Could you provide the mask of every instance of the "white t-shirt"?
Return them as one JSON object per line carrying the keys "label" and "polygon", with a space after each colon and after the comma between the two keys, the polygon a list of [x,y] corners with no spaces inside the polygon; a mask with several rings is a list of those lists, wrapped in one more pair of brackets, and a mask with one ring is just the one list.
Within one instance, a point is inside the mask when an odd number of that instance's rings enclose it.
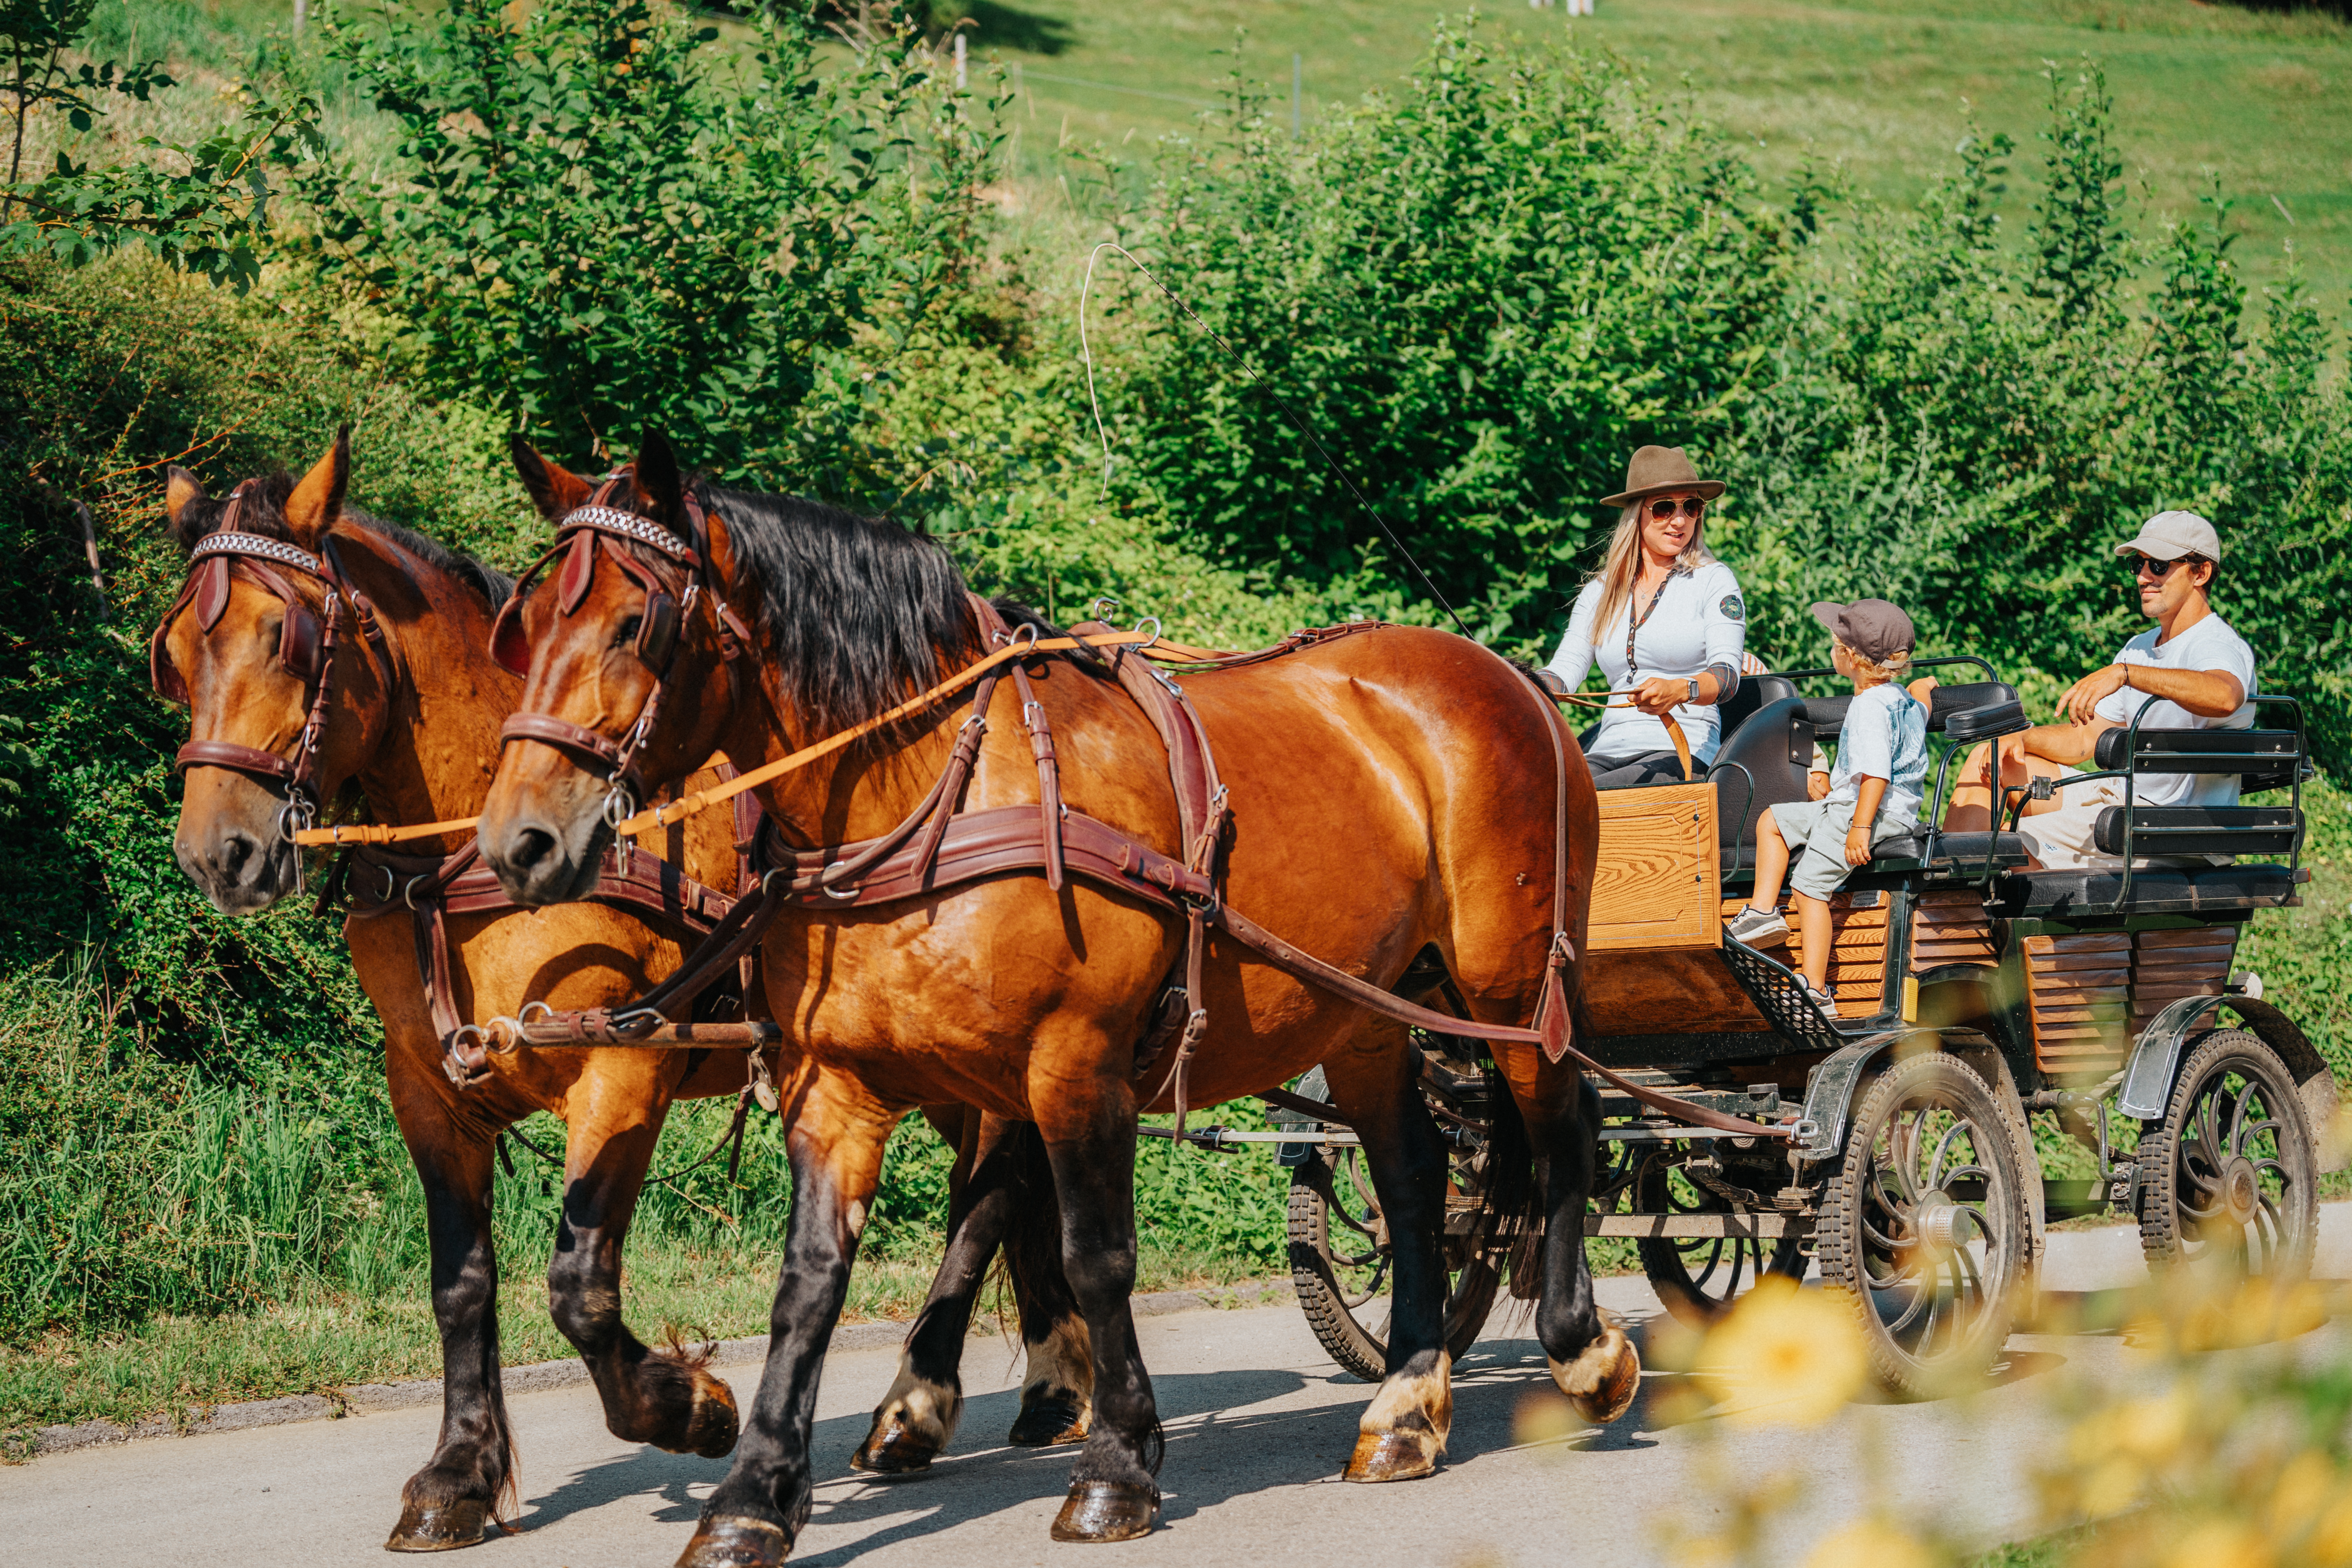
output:
{"label": "white t-shirt", "polygon": [[[2237,679],[2248,701],[2225,719],[2210,719],[2196,715],[2168,700],[2156,700],[2140,721],[2140,729],[2245,729],[2252,724],[2254,709],[2251,700],[2257,692],[2255,660],[2249,645],[2218,615],[2210,614],[2167,642],[2158,642],[2161,627],[2152,627],[2130,639],[2118,653],[2114,663],[2228,674]],[[2148,773],[2136,782],[2135,801],[2150,805],[2232,805],[2239,798],[2241,780],[2238,774]],[[2127,687],[2112,693],[2096,704],[2096,716],[2126,726],[2149,696]]]}
{"label": "white t-shirt", "polygon": [[[1634,634],[1636,680],[1628,681],[1626,627],[1645,605],[1631,604],[1597,634],[1592,625],[1604,587],[1598,579],[1585,584],[1574,605],[1566,632],[1549,667],[1573,692],[1581,686],[1596,659],[1612,690],[1654,678],[1693,679],[1716,664],[1738,670],[1744,650],[1745,608],[1736,577],[1727,564],[1717,562],[1670,575],[1654,610]],[[1617,699],[1605,712],[1590,754],[1597,758],[1624,759],[1674,749],[1662,722]],[[1711,763],[1719,744],[1719,714],[1716,706],[1685,703],[1672,710],[1698,763]]]}

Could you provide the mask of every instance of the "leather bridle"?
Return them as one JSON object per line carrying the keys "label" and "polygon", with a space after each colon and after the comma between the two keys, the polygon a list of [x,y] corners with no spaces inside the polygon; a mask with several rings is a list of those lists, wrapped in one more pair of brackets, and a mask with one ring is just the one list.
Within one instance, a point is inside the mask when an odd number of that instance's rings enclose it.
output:
{"label": "leather bridle", "polygon": [[[501,746],[521,739],[554,747],[589,772],[601,773],[609,786],[602,815],[614,827],[635,813],[645,792],[635,766],[638,752],[652,731],[677,658],[680,627],[698,602],[709,605],[732,700],[740,697],[741,658],[752,641],[750,630],[717,590],[705,510],[690,494],[684,500],[688,537],[682,538],[669,528],[606,504],[630,471],[625,468],[607,478],[587,501],[557,522],[555,542],[524,574],[493,627],[492,655],[504,668],[528,676],[531,648],[522,624],[523,607],[538,575],[562,556],[556,584],[558,613],[568,619],[589,594],[600,559],[607,558],[646,595],[633,650],[655,677],[652,692],[618,742],[588,727],[544,712],[517,711],[501,725]],[[666,581],[663,573],[681,571],[682,585]]]}
{"label": "leather bridle", "polygon": [[[284,604],[284,616],[277,657],[280,666],[310,688],[310,701],[289,756],[224,740],[192,739],[177,749],[173,768],[218,767],[282,789],[286,803],[279,814],[279,833],[288,839],[315,823],[319,813],[318,755],[331,703],[341,609],[348,606],[388,692],[395,679],[385,638],[372,606],[338,567],[331,542],[317,555],[282,541],[242,531],[237,524],[256,481],[247,480],[232,492],[219,527],[193,546],[189,576],[150,639],[150,684],[163,699],[185,707],[190,700],[186,681],[168,652],[168,635],[182,615],[193,606],[206,636],[217,626],[229,602],[232,569],[240,568]],[[287,570],[315,579],[326,588],[321,612],[313,612],[286,574]]]}

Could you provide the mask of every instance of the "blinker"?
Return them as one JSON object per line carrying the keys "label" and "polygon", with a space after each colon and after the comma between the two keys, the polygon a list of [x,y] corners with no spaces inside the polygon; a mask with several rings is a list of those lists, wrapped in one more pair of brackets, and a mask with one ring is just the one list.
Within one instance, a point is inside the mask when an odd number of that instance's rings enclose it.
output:
{"label": "blinker", "polygon": [[649,668],[658,672],[666,668],[676,645],[679,616],[677,602],[667,594],[656,592],[649,595],[641,617],[635,647],[638,658]]}

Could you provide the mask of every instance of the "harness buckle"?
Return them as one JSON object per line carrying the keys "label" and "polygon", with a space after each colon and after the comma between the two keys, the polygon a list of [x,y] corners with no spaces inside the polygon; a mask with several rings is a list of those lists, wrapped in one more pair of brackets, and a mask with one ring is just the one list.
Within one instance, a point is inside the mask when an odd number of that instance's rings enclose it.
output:
{"label": "harness buckle", "polygon": [[860,895],[863,889],[856,887],[843,892],[834,885],[824,882],[824,878],[845,868],[846,862],[836,860],[824,868],[819,877],[819,889],[827,898],[842,901],[855,901]]}
{"label": "harness buckle", "polygon": [[602,805],[602,816],[605,825],[617,832],[623,823],[636,815],[636,805],[632,793],[626,784],[616,778],[612,781]]}

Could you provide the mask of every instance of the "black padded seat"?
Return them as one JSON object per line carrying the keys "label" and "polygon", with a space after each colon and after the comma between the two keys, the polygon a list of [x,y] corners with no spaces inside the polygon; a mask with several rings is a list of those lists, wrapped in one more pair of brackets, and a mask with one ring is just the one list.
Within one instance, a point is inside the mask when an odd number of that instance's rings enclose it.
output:
{"label": "black padded seat", "polygon": [[2298,884],[2308,879],[2308,871],[2264,862],[2214,867],[2147,868],[2132,872],[2129,905],[2120,905],[2125,878],[2121,868],[2098,868],[2012,873],[1996,884],[1993,911],[2001,918],[2067,918],[2108,914],[2239,912],[2294,903]]}
{"label": "black padded seat", "polygon": [[2012,869],[2025,866],[2031,856],[2022,837],[2011,832],[1995,836],[1988,832],[1940,833],[1935,839],[1936,857],[1932,863],[1926,860],[1929,837],[1923,826],[1902,837],[1889,838],[1875,846],[1869,871],[1902,871],[1924,868],[1935,876],[1981,876],[1990,849],[1994,855],[1996,868]]}

